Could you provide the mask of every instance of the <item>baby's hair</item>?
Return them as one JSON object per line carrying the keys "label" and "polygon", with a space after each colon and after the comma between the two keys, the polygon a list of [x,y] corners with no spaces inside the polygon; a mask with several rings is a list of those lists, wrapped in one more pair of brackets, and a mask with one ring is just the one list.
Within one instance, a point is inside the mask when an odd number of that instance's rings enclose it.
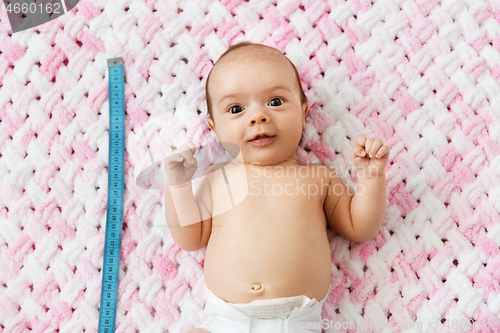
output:
{"label": "baby's hair", "polygon": [[[303,90],[299,75],[293,63],[283,54],[277,49],[265,45],[244,41],[246,42],[241,42],[232,46],[221,55],[210,71],[205,84],[205,89],[207,108],[207,117],[211,117],[213,119],[210,96],[209,93],[208,88],[210,76],[214,67],[219,63],[224,63],[224,61],[230,61],[238,56],[244,59],[249,59],[262,60],[260,59],[274,60],[273,54],[278,53],[284,57],[291,64],[294,71],[299,89],[301,104],[307,102],[307,98]],[[304,138],[304,132],[298,145],[300,146]]]}
{"label": "baby's hair", "polygon": [[221,55],[212,68],[207,78],[205,86],[207,109],[207,115],[213,119],[210,96],[208,90],[210,75],[213,69],[219,62],[223,63],[225,60],[229,62],[237,56],[242,57],[245,59],[256,59],[254,60],[262,59],[273,60],[276,58],[272,55],[276,52],[283,56],[292,65],[296,78],[298,84],[301,102],[302,104],[306,102],[307,98],[303,90],[299,76],[296,68],[290,60],[277,49],[265,45],[244,41],[246,42],[241,42],[232,46]]}

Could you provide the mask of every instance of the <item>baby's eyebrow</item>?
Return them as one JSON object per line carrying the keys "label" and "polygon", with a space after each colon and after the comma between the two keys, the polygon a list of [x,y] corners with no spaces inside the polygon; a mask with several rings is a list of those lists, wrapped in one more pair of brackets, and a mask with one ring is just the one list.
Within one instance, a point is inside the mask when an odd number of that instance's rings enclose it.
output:
{"label": "baby's eyebrow", "polygon": [[[291,91],[288,87],[280,85],[272,87],[263,90],[264,93],[267,93],[271,91],[282,90],[289,92],[291,92]],[[229,98],[237,97],[242,95],[244,94],[238,93],[231,93],[233,94],[228,94],[223,96],[220,100],[218,104],[220,105],[225,100]]]}

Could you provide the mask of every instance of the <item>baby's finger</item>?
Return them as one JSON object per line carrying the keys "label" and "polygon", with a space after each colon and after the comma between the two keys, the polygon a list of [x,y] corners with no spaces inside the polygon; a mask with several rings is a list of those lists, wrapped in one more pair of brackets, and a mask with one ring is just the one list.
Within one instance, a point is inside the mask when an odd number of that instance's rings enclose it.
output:
{"label": "baby's finger", "polygon": [[367,153],[368,154],[371,150],[374,140],[375,139],[371,137],[367,137],[365,144],[365,150]]}
{"label": "baby's finger", "polygon": [[351,151],[350,157],[352,161],[353,160],[358,157],[365,157],[366,155],[366,153],[364,149],[359,145],[355,145]]}
{"label": "baby's finger", "polygon": [[166,169],[170,169],[174,168],[180,163],[184,160],[181,156],[177,150],[174,151],[168,154],[164,161],[164,165]]}
{"label": "baby's finger", "polygon": [[364,134],[359,134],[356,138],[355,144],[356,142],[356,144],[362,146],[360,147],[365,147],[366,137]]}
{"label": "baby's finger", "polygon": [[165,161],[165,168],[170,169],[176,168],[178,164],[182,163],[186,168],[187,164],[191,164],[193,159],[194,159],[190,154],[190,150],[178,151],[176,150],[168,156],[167,157]]}
{"label": "baby's finger", "polygon": [[388,158],[390,153],[390,149],[387,145],[383,145],[378,151],[376,155],[377,158]]}
{"label": "baby's finger", "polygon": [[196,147],[193,142],[188,140],[182,145],[177,149],[182,150],[189,150],[193,156],[196,152]]}
{"label": "baby's finger", "polygon": [[370,149],[368,150],[367,151],[370,157],[371,158],[375,157],[379,149],[383,146],[383,142],[382,140],[377,138],[377,139],[374,140],[372,145]]}
{"label": "baby's finger", "polygon": [[192,154],[191,151],[192,150],[185,150],[178,153],[177,154],[177,160],[178,162],[182,162],[185,167],[189,167],[191,165],[195,163],[195,159]]}

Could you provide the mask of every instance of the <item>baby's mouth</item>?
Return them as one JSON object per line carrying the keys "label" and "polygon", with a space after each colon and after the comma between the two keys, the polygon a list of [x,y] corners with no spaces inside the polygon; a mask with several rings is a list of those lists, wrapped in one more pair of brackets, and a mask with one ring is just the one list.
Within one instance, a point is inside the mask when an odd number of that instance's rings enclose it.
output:
{"label": "baby's mouth", "polygon": [[258,136],[254,139],[251,141],[262,139],[273,137],[275,136],[261,135],[260,135]]}
{"label": "baby's mouth", "polygon": [[269,143],[274,140],[275,136],[261,135],[260,135],[255,138],[249,141],[252,143],[259,145],[261,145]]}

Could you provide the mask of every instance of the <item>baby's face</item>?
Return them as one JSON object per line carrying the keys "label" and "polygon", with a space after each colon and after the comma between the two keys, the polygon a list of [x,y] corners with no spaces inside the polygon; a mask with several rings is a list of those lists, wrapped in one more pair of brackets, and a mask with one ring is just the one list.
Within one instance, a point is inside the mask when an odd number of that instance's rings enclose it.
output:
{"label": "baby's face", "polygon": [[[240,155],[236,156],[237,161],[249,164],[271,165],[282,162],[293,155],[301,139],[302,131],[306,129],[305,120],[307,109],[307,103],[301,104],[298,83],[291,65],[280,59],[272,60],[257,60],[233,61],[222,64],[212,72],[208,88],[212,104],[212,117],[207,120],[221,142],[230,142],[236,144],[240,147]],[[275,137],[262,140],[252,141],[256,136],[263,133]]]}

